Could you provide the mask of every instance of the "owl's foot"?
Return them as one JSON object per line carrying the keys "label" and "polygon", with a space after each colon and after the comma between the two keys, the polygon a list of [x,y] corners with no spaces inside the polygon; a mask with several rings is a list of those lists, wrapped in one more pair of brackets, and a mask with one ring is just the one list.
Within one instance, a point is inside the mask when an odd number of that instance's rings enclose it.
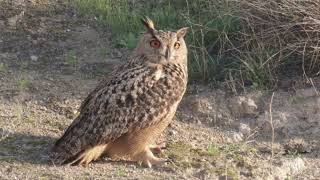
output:
{"label": "owl's foot", "polygon": [[160,165],[166,162],[166,160],[161,158],[155,157],[150,147],[147,147],[144,151],[140,153],[138,157],[135,158],[136,161],[141,162],[142,162],[142,164],[149,168],[150,168],[154,165]]}
{"label": "owl's foot", "polygon": [[142,161],[145,166],[149,168],[150,168],[154,165],[160,165],[166,162],[166,160],[164,159],[159,158],[154,156],[151,150],[150,150],[146,151],[146,153],[144,159]]}
{"label": "owl's foot", "polygon": [[163,152],[164,149],[166,149],[166,144],[164,143],[162,143],[158,145],[149,145],[149,148],[151,152],[155,154],[159,154]]}
{"label": "owl's foot", "polygon": [[150,168],[152,168],[152,165],[160,165],[165,163],[166,161],[167,163],[167,160],[160,158],[155,157],[154,159],[148,161],[148,160],[142,163],[147,167]]}

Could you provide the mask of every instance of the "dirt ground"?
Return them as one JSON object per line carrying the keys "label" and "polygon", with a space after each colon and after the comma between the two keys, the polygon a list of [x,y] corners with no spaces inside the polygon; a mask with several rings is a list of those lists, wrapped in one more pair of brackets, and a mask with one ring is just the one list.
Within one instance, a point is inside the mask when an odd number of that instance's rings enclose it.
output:
{"label": "dirt ground", "polygon": [[112,162],[107,159],[102,159],[86,167],[55,166],[49,157],[51,147],[76,115],[81,102],[102,78],[109,73],[114,65],[124,61],[127,50],[117,49],[112,46],[112,36],[108,30],[96,27],[94,20],[89,20],[79,16],[69,3],[59,0],[35,1],[15,0],[13,1],[0,1],[0,179],[197,179],[320,179],[320,78],[314,78],[311,86],[299,87],[299,89],[279,90],[275,92],[271,106],[272,93],[265,91],[255,91],[234,95],[227,94],[224,89],[194,84],[190,84],[176,115],[175,120],[160,138],[158,142],[167,142],[167,148],[160,156],[170,160],[165,165],[149,169],[138,164],[126,162]]}

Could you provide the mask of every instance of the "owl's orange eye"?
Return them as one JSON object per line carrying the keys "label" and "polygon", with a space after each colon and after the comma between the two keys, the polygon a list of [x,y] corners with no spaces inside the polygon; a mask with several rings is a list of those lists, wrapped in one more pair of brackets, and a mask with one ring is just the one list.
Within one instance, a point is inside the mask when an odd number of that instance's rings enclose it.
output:
{"label": "owl's orange eye", "polygon": [[160,46],[160,41],[153,39],[155,40],[151,40],[150,42],[150,46],[154,48],[159,48]]}
{"label": "owl's orange eye", "polygon": [[179,42],[175,42],[174,47],[175,49],[179,49],[180,47],[180,43]]}

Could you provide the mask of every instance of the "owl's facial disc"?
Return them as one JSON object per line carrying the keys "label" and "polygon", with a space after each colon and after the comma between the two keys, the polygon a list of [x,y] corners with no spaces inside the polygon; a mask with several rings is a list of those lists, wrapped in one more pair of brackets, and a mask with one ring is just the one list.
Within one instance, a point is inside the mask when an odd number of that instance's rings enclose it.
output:
{"label": "owl's facial disc", "polygon": [[175,32],[168,31],[156,30],[153,21],[147,17],[143,17],[145,18],[141,19],[143,24],[147,31],[147,33],[145,33],[141,42],[137,48],[137,52],[142,54],[146,56],[150,58],[148,59],[156,62],[165,60],[166,61],[178,61],[186,59],[187,49],[183,38],[186,34],[188,28],[182,28]]}
{"label": "owl's facial disc", "polygon": [[179,51],[182,42],[179,41],[177,37],[177,33],[168,31],[169,32],[159,31],[155,31],[155,35],[153,35],[151,34],[150,40],[149,38],[146,44],[150,47],[147,47],[150,49],[149,54],[154,56],[154,57],[158,56],[160,58],[159,60],[163,59],[167,61],[171,61],[174,60],[176,55]]}

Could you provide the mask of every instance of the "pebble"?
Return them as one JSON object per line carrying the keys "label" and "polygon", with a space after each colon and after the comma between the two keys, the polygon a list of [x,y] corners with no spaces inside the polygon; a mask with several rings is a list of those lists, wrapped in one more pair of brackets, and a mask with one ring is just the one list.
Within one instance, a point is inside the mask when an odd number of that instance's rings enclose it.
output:
{"label": "pebble", "polygon": [[235,142],[241,142],[243,139],[243,134],[239,132],[232,132],[232,140]]}
{"label": "pebble", "polygon": [[229,107],[232,112],[234,116],[238,117],[242,117],[250,115],[255,115],[257,114],[257,110],[258,108],[255,102],[250,98],[242,96],[237,96],[239,97],[235,97],[230,100]]}
{"label": "pebble", "polygon": [[247,124],[241,123],[240,122],[239,128],[239,132],[244,135],[246,136],[250,135],[251,129]]}
{"label": "pebble", "polygon": [[37,61],[38,60],[38,56],[32,55],[31,54],[30,59],[33,61]]}

